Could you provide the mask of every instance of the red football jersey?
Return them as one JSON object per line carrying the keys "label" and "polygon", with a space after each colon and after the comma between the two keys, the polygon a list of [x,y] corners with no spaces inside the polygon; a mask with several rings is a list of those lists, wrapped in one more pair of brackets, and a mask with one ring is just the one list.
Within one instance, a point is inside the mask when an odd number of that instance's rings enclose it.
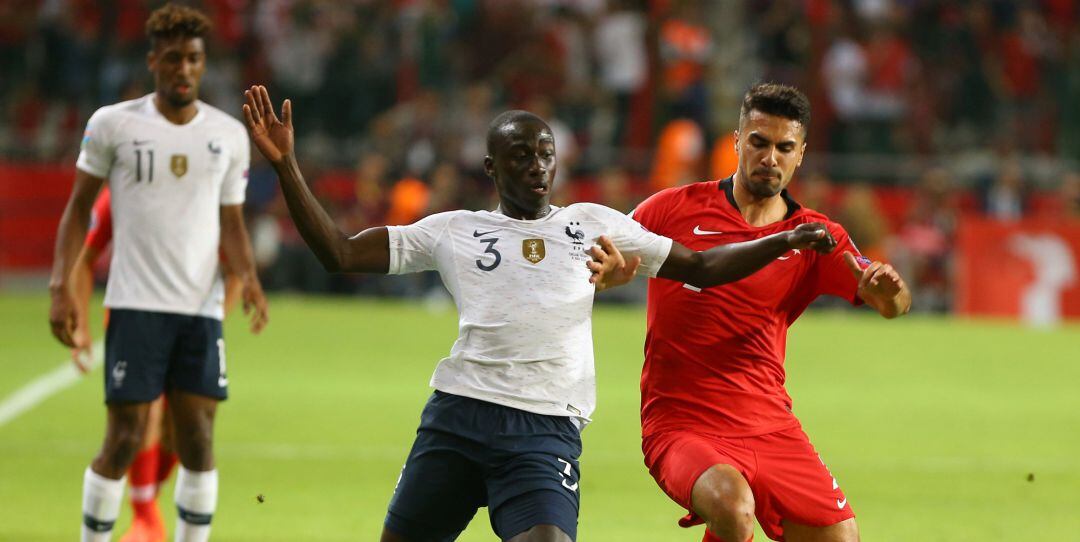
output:
{"label": "red football jersey", "polygon": [[685,429],[728,437],[759,435],[792,427],[799,423],[791,411],[792,402],[786,391],[784,363],[787,329],[812,301],[822,294],[833,294],[858,305],[857,281],[842,259],[845,251],[860,256],[843,227],[817,212],[801,207],[783,192],[789,210],[784,220],[762,227],[749,226],[740,213],[732,192],[732,180],[705,182],[664,190],[645,200],[632,214],[648,230],[671,238],[699,252],[720,244],[751,240],[793,228],[802,223],[823,221],[839,244],[828,256],[810,250],[790,251],[754,274],[737,282],[701,290],[679,282],[656,278],[649,281],[645,359],[641,383],[642,401],[642,431],[645,436],[666,430]]}
{"label": "red football jersey", "polygon": [[95,249],[100,253],[105,249],[112,239],[112,225],[110,195],[109,189],[106,185],[101,191],[98,196],[92,209],[90,226],[85,239],[85,246]]}

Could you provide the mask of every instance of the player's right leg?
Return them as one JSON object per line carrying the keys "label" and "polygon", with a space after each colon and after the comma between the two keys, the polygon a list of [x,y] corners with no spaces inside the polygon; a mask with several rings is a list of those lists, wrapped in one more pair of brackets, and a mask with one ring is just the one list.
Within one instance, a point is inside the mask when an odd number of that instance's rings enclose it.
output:
{"label": "player's right leg", "polygon": [[484,455],[483,444],[470,436],[470,422],[461,410],[455,410],[456,396],[436,392],[429,400],[423,411],[417,436],[404,465],[388,509],[380,542],[439,542],[455,540],[466,527],[479,508],[487,503],[483,471],[474,459]]}
{"label": "player's right leg", "polygon": [[167,359],[166,354],[171,347],[173,337],[163,330],[154,314],[140,311],[113,310],[109,321],[106,334],[105,394],[108,414],[105,439],[101,449],[84,476],[82,541],[108,541],[122,501],[124,481],[122,477],[140,448],[146,428],[150,402],[162,392]]}
{"label": "player's right leg", "polygon": [[645,462],[655,480],[670,498],[688,510],[689,514],[679,521],[679,526],[688,527],[705,523],[707,530],[704,540],[708,542],[743,542],[752,539],[756,504],[744,471],[753,459],[743,455],[749,451],[725,444],[722,439],[716,439],[683,431],[673,431],[646,436],[643,440]]}
{"label": "player's right leg", "polygon": [[129,499],[133,510],[132,523],[127,532],[120,538],[120,542],[163,542],[166,538],[165,526],[157,502],[159,482],[158,478],[161,465],[161,443],[164,408],[164,397],[160,396],[150,404],[142,447],[128,471],[128,480],[130,487]]}
{"label": "player's right leg", "polygon": [[84,473],[83,496],[83,522],[81,538],[84,542],[108,541],[120,509],[124,487],[123,475],[139,450],[146,423],[149,403],[113,403],[108,405],[106,432],[103,444],[98,454]]}

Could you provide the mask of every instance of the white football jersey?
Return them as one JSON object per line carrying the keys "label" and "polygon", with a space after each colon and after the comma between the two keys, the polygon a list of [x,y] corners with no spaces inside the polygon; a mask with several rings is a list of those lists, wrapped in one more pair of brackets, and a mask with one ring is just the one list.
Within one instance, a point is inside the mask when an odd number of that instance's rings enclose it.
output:
{"label": "white football jersey", "polygon": [[113,223],[113,251],[105,301],[107,307],[196,315],[222,319],[224,292],[219,263],[220,206],[243,204],[251,150],[245,128],[238,120],[204,102],[197,102],[198,112],[192,120],[182,126],[171,123],[154,107],[153,94],[98,109],[88,122],[76,167],[91,175],[106,179],[110,188]]}
{"label": "white football jersey", "polygon": [[647,231],[624,214],[600,205],[580,202],[563,208],[553,207],[547,216],[536,220],[518,220],[490,211],[454,211],[432,215],[408,226],[389,226],[390,254],[389,273],[398,274],[437,269],[459,310],[459,335],[449,355],[438,364],[430,384],[443,392],[470,397],[544,415],[571,416],[586,424],[595,407],[595,379],[591,316],[595,286],[589,283],[588,251],[600,235],[607,235],[626,257],[638,255],[643,259],[639,272],[654,277],[668,255],[673,241]]}

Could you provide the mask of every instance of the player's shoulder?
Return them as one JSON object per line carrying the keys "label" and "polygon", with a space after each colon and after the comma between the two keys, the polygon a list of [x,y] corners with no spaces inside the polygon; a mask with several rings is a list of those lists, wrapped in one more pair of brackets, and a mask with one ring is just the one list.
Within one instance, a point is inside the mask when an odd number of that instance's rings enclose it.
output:
{"label": "player's shoulder", "polygon": [[819,222],[836,224],[837,223],[823,213],[813,209],[801,206],[793,212],[790,218],[796,220],[801,223],[810,222]]}
{"label": "player's shoulder", "polygon": [[90,123],[95,126],[102,127],[118,123],[126,117],[138,115],[145,109],[147,100],[149,100],[151,95],[147,95],[139,98],[124,101],[99,107],[90,117]]}
{"label": "player's shoulder", "polygon": [[722,180],[715,180],[711,181],[704,181],[663,189],[653,194],[640,203],[634,212],[635,217],[640,210],[656,210],[661,211],[676,207],[684,210],[689,206],[693,206],[706,201],[710,201],[722,192]]}
{"label": "player's shoulder", "polygon": [[625,217],[625,213],[601,204],[589,202],[577,202],[558,209],[556,212],[558,213],[576,217],[581,216],[590,218],[602,222]]}
{"label": "player's shoulder", "polygon": [[214,125],[218,125],[227,130],[246,136],[246,128],[240,120],[226,112],[216,107],[205,102],[199,101],[198,106],[205,116],[207,122]]}
{"label": "player's shoulder", "polygon": [[822,223],[835,235],[841,233],[846,234],[846,230],[840,223],[833,220],[823,213],[816,210],[804,207],[800,207],[790,216],[790,221],[797,225],[798,224],[818,222]]}
{"label": "player's shoulder", "polygon": [[646,201],[696,200],[701,198],[714,196],[722,190],[721,180],[714,180],[712,181],[704,181],[678,186],[663,189],[650,196]]}
{"label": "player's shoulder", "polygon": [[429,227],[446,227],[463,224],[467,226],[482,220],[481,211],[459,210],[451,210],[428,215],[414,222],[414,224]]}

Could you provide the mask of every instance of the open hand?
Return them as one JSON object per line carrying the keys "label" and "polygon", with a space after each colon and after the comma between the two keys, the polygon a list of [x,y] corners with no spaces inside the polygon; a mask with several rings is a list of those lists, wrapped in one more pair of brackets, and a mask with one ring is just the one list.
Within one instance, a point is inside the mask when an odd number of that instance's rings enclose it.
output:
{"label": "open hand", "polygon": [[245,91],[246,102],[243,106],[244,117],[253,142],[266,159],[273,163],[279,162],[287,155],[293,153],[293,139],[294,133],[292,124],[291,101],[287,99],[282,104],[282,116],[280,120],[276,115],[267,90],[265,86],[257,85]]}
{"label": "open hand", "polygon": [[598,240],[599,246],[595,245],[588,250],[593,259],[586,264],[592,273],[588,282],[595,284],[597,292],[628,283],[634,278],[641,261],[640,256],[633,256],[628,262],[607,236],[601,236]]}
{"label": "open hand", "polygon": [[858,295],[864,300],[869,302],[873,298],[884,300],[894,298],[903,288],[904,283],[897,271],[891,265],[877,261],[873,261],[864,269],[854,255],[850,252],[845,252],[843,256],[846,264],[858,281]]}
{"label": "open hand", "polygon": [[811,249],[823,254],[831,252],[836,246],[836,241],[823,223],[817,222],[801,224],[794,229],[788,232],[788,242],[791,249]]}

